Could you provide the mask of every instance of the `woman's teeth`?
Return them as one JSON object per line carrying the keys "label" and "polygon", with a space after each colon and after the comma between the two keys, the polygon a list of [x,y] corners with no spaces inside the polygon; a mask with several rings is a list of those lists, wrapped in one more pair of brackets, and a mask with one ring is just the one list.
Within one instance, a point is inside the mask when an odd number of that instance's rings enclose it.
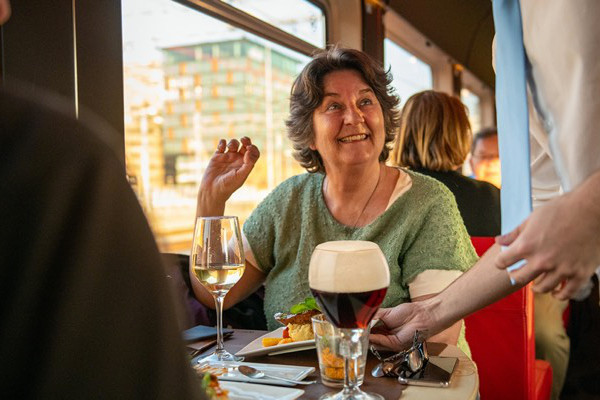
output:
{"label": "woman's teeth", "polygon": [[367,135],[365,134],[361,134],[359,135],[355,135],[349,136],[339,139],[339,141],[346,143],[352,142],[365,140],[367,137]]}

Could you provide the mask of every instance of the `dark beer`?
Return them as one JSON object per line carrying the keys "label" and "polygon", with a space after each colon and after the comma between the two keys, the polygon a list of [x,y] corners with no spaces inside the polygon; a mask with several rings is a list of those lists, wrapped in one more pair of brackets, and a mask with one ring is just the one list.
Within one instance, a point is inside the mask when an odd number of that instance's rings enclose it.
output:
{"label": "dark beer", "polygon": [[311,290],[318,302],[323,312],[331,323],[340,328],[352,329],[359,328],[366,329],[383,300],[387,291],[387,286],[379,289],[369,291],[352,293],[335,293],[312,289]]}

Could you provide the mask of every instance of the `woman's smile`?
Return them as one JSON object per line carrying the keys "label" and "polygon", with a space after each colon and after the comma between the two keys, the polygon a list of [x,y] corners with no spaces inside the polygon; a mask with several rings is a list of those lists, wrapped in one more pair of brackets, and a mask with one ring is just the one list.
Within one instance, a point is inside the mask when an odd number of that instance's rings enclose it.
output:
{"label": "woman's smile", "polygon": [[352,135],[346,136],[339,139],[338,140],[339,142],[344,143],[354,143],[366,140],[371,136],[367,134],[354,134]]}

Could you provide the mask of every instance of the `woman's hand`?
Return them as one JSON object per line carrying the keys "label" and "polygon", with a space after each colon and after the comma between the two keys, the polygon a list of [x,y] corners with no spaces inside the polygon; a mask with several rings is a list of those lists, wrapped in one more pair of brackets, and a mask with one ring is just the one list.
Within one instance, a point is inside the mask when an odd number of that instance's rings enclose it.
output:
{"label": "woman's hand", "polygon": [[223,215],[225,203],[234,192],[243,185],[253,168],[260,155],[258,148],[253,144],[249,138],[243,137],[240,141],[233,139],[226,144],[225,140],[221,139],[218,144],[217,149],[211,158],[203,176],[198,195],[198,201],[197,216]]}

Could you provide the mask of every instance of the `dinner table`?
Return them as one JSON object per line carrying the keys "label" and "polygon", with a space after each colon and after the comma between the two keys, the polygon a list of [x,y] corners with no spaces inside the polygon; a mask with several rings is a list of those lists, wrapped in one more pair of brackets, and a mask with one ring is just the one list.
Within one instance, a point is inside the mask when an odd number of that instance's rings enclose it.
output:
{"label": "dinner table", "polygon": [[[458,358],[458,362],[448,387],[430,387],[400,384],[395,377],[373,377],[370,372],[379,361],[370,353],[368,354],[364,380],[361,389],[367,392],[372,392],[380,394],[386,399],[451,400],[469,400],[477,398],[479,383],[476,364],[456,346],[431,342],[427,342],[429,356],[452,357]],[[323,394],[340,391],[342,389],[325,386],[321,381],[316,350],[314,348],[306,350],[274,355],[265,355],[246,357],[244,362],[314,367],[314,372],[307,376],[305,380],[317,380],[317,383],[310,385],[298,385],[294,387],[305,391],[301,399],[317,399]],[[251,342],[267,333],[267,331],[236,329],[225,341],[225,349],[234,354]],[[205,349],[202,353],[193,358],[192,363],[214,352],[214,346]],[[193,348],[193,343],[188,344]]]}

